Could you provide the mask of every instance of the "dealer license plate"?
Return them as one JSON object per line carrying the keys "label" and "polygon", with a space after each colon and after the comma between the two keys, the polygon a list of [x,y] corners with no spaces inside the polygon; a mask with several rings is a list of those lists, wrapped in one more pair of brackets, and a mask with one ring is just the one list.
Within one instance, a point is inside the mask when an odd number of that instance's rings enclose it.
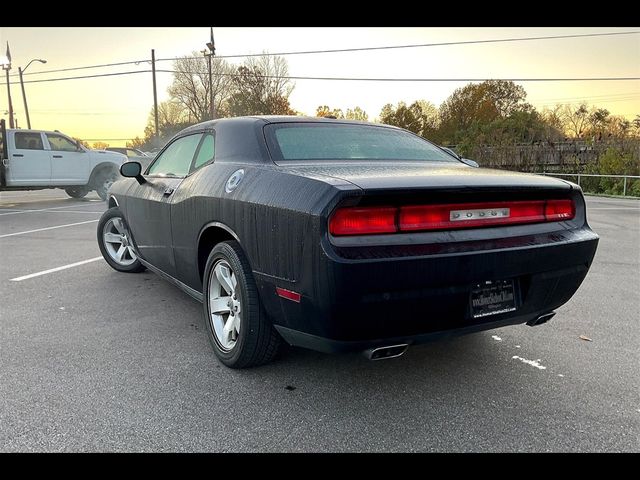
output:
{"label": "dealer license plate", "polygon": [[475,285],[470,294],[471,312],[473,318],[477,318],[509,312],[516,310],[516,293],[514,284],[514,280],[501,280],[497,281],[488,281]]}

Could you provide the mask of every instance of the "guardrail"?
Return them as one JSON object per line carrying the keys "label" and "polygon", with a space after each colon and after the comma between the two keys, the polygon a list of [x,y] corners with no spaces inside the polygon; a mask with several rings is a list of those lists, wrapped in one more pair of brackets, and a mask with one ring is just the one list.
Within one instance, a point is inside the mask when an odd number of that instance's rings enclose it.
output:
{"label": "guardrail", "polygon": [[580,185],[581,183],[581,177],[588,177],[611,178],[623,178],[623,196],[626,196],[627,186],[627,179],[640,179],[640,176],[632,175],[611,175],[572,173],[558,173],[542,172],[541,175],[560,177],[577,177],[577,184]]}

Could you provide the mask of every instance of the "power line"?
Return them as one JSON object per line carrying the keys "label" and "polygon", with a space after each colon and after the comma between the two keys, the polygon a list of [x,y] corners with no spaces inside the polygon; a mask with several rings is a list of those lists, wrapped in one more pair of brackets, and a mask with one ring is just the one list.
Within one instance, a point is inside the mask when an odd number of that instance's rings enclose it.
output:
{"label": "power line", "polygon": [[[118,72],[90,75],[67,77],[50,78],[48,79],[30,80],[24,81],[25,84],[32,83],[38,83],[56,81],[60,81],[82,79],[105,77],[126,75],[142,73],[150,73],[152,70],[138,70],[136,71]],[[9,83],[12,85],[17,85],[21,82],[15,81]],[[0,83],[0,85],[6,85],[6,81],[5,83]]]}
{"label": "power line", "polygon": [[[143,59],[145,60],[140,60],[114,63],[94,65],[56,69],[36,71],[27,73],[23,73],[23,76],[35,75],[39,75],[49,73],[54,73],[87,69],[100,68],[134,64],[138,64],[152,61],[149,59]],[[19,76],[19,74],[10,74],[10,76],[15,77]]]}
{"label": "power line", "polygon": [[[332,81],[367,81],[390,82],[480,82],[494,80],[520,82],[568,81],[623,81],[640,80],[640,77],[576,77],[564,78],[560,77],[556,78],[395,78],[351,77],[326,77],[304,76],[285,76],[261,75],[251,73],[253,77],[272,79],[309,80]],[[205,75],[205,72],[175,71],[177,70],[158,70],[157,68],[156,72],[167,73],[176,73]],[[222,76],[241,77],[243,74],[218,73],[215,75]]]}
{"label": "power line", "polygon": [[[501,43],[523,41],[559,39],[611,36],[634,34],[640,33],[640,31],[627,31],[625,32],[612,32],[588,34],[563,35],[530,37],[523,37],[499,39],[473,40],[466,41],[446,42],[384,46],[335,49],[299,51],[272,53],[248,54],[226,55],[216,55],[216,58],[238,58],[262,56],[279,56],[298,55],[315,54],[338,53],[398,49],[442,46],[461,45],[495,43]],[[174,60],[177,58],[162,58],[155,61],[169,61]],[[201,58],[199,57],[188,57],[191,58]]]}
{"label": "power line", "polygon": [[[293,76],[252,75],[259,78],[274,79],[305,80],[328,81],[356,81],[379,82],[481,82],[491,80],[496,80],[518,82],[543,82],[550,81],[554,82],[569,81],[579,82],[582,81],[633,81],[640,80],[640,77],[575,77],[565,78],[561,77],[553,78],[440,78],[385,78],[363,77],[337,77]],[[150,73],[152,70],[139,70],[135,71],[119,72],[69,77],[63,77],[35,80],[28,80],[23,83],[36,83],[82,79],[105,77],[127,75],[143,73]],[[159,73],[179,73],[195,75],[195,74],[204,75],[204,72],[200,72],[178,71],[165,69],[166,70],[155,70]],[[243,74],[219,73],[218,76],[241,77]],[[9,82],[12,84],[17,84],[20,82]],[[6,85],[6,83],[0,83],[0,85]]]}
{"label": "power line", "polygon": [[[247,54],[241,54],[218,56],[216,58],[239,58],[263,56],[277,56],[298,55],[353,52],[413,48],[492,43],[501,43],[523,41],[577,38],[594,37],[627,35],[640,33],[640,31],[627,31],[623,32],[610,32],[587,34],[561,35],[532,37],[520,37],[497,39],[473,40],[465,41],[432,43],[399,45],[368,47],[360,47],[340,49],[314,50],[271,53]],[[36,75],[97,68],[136,64],[150,62],[150,59],[142,59],[138,60],[67,68],[36,71],[22,74],[23,76]],[[176,57],[174,58],[168,58],[156,59],[157,62],[164,61],[172,61],[183,57]],[[10,76],[18,76],[18,74],[10,74]],[[201,58],[199,56],[187,58]]]}

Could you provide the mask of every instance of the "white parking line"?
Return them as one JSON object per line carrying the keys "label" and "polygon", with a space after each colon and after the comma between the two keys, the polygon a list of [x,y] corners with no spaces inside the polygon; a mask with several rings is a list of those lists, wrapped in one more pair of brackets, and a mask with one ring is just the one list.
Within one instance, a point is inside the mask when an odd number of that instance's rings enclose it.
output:
{"label": "white parking line", "polygon": [[39,272],[18,277],[10,279],[10,281],[18,282],[43,275],[71,268],[93,262],[97,261],[103,258],[102,256],[89,259],[58,267]]}
{"label": "white parking line", "polygon": [[16,232],[8,234],[0,235],[0,238],[4,238],[14,236],[43,231],[62,228],[79,225],[98,222],[100,220],[96,219],[95,220],[85,221],[62,225],[48,227],[20,232]]}
{"label": "white parking line", "polygon": [[[75,205],[70,205],[59,207],[55,207],[40,209],[11,209],[11,211],[4,213],[0,213],[0,216],[9,215],[13,215],[23,213],[31,213],[36,212],[53,211],[63,209],[75,208],[82,207],[84,204],[73,204]],[[88,206],[94,206],[92,205],[85,205]],[[0,211],[4,211],[2,208]]]}

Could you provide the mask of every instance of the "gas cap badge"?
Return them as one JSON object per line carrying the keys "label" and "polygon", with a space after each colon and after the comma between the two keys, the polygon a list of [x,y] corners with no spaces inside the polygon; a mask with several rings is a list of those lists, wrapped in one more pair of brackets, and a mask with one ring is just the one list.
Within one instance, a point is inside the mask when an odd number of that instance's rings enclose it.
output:
{"label": "gas cap badge", "polygon": [[239,169],[232,174],[229,178],[226,183],[225,190],[227,193],[231,193],[239,184],[244,176],[244,169]]}

